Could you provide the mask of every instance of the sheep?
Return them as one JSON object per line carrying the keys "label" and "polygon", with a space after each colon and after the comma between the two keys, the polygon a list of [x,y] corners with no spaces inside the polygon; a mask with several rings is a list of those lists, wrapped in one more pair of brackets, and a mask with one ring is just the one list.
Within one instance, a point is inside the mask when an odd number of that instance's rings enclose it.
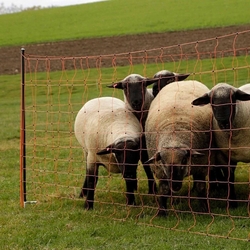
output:
{"label": "sheep", "polygon": [[169,70],[162,70],[158,72],[154,75],[154,78],[160,79],[157,82],[153,83],[152,92],[152,93],[154,97],[155,98],[161,89],[165,86],[173,82],[178,81],[182,81],[186,79],[190,74],[180,74],[168,71]]}
{"label": "sheep", "polygon": [[209,169],[214,166],[214,155],[209,153],[211,145],[210,138],[210,120],[212,116],[212,110],[208,105],[204,111],[202,108],[191,105],[191,101],[195,98],[205,93],[209,90],[205,85],[197,81],[193,81],[189,80],[184,82],[174,82],[164,87],[152,102],[149,112],[145,127],[146,145],[148,150],[149,160],[145,163],[149,163],[155,176],[159,180],[158,203],[158,216],[167,216],[167,195],[181,190],[183,178],[189,175],[193,176],[194,183],[193,188],[197,190],[198,195],[200,198],[201,206],[204,211],[208,211],[208,205],[206,201],[206,179]]}
{"label": "sheep", "polygon": [[246,92],[248,94],[250,94],[250,83],[246,84],[245,84],[238,88],[241,89],[239,90]]}
{"label": "sheep", "polygon": [[250,157],[249,151],[250,141],[250,129],[249,131],[250,123],[249,117],[250,111],[250,102],[246,102],[250,100],[250,84],[246,84],[239,88],[236,88],[226,83],[218,83],[209,91],[203,95],[193,100],[192,104],[202,106],[202,105],[211,104],[213,115],[213,131],[216,144],[224,155],[225,159],[221,166],[225,178],[220,178],[229,182],[228,190],[229,194],[229,206],[233,208],[237,207],[236,196],[234,188],[235,170],[237,162],[243,162],[250,163]]}
{"label": "sheep", "polygon": [[[146,120],[149,108],[154,97],[152,92],[146,87],[155,82],[159,79],[150,79],[142,76],[138,74],[130,74],[121,81],[106,86],[112,88],[117,88],[123,90],[124,100],[127,109],[131,111],[136,117],[139,121],[142,126],[143,130],[144,130]],[[148,179],[149,190],[149,194],[152,194],[156,192],[156,184],[152,173],[149,165],[144,163],[148,160],[148,156],[146,146],[145,137],[142,137],[143,141],[142,145],[145,145],[141,149],[141,159],[140,159],[142,163]]]}
{"label": "sheep", "polygon": [[150,79],[142,76],[138,74],[130,74],[122,80],[120,81],[106,86],[110,88],[115,88],[122,89],[123,91],[124,97],[124,101],[128,110],[131,110],[140,122],[144,128],[149,108],[151,103],[154,98],[152,91],[147,90],[147,86],[159,80],[157,79]]}
{"label": "sheep", "polygon": [[111,97],[100,97],[88,101],[79,111],[75,119],[74,129],[76,138],[79,143],[82,147],[85,155],[86,163],[86,175],[80,196],[81,197],[86,196],[86,200],[84,204],[85,210],[93,209],[94,197],[95,188],[98,180],[98,172],[99,166],[103,166],[111,173],[121,173],[126,183],[126,192],[127,204],[131,205],[135,204],[135,199],[134,192],[137,188],[137,182],[136,173],[140,155],[141,139],[143,131],[141,125],[133,114],[125,108],[125,103],[119,99]]}

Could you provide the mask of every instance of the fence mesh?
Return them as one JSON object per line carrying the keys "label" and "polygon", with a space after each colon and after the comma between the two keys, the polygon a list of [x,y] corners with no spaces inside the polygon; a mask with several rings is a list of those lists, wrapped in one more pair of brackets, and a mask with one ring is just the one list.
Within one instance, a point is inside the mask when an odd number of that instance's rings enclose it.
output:
{"label": "fence mesh", "polygon": [[[25,200],[21,199],[22,206],[32,201],[36,201],[33,209],[52,210],[60,209],[64,206],[81,207],[84,201],[79,196],[82,184],[86,173],[83,152],[74,135],[74,123],[76,115],[82,106],[89,100],[97,97],[110,96],[124,99],[121,90],[107,88],[106,85],[116,82],[133,73],[137,73],[147,77],[152,77],[157,72],[164,69],[180,73],[190,73],[189,79],[199,80],[211,88],[219,82],[226,82],[237,87],[249,82],[250,74],[250,64],[249,47],[243,47],[243,41],[250,38],[250,30],[199,41],[142,51],[138,51],[108,55],[73,57],[52,57],[28,54],[28,51],[22,55],[25,64],[24,73],[24,101],[21,111],[25,113],[25,124],[21,124],[21,129],[25,134],[25,140],[21,139],[21,148],[25,147],[25,154],[21,153],[21,186],[25,185],[26,189],[21,189],[21,196],[26,195]],[[206,198],[210,201],[209,213],[204,213],[194,209],[190,202],[192,200],[196,201],[197,197],[190,192],[192,185],[192,176],[185,178],[183,187],[180,192],[169,194],[168,215],[165,219],[157,217],[157,205],[155,195],[148,194],[147,178],[140,163],[138,167],[138,187],[135,206],[126,206],[125,183],[120,174],[111,174],[101,167],[99,171],[99,178],[95,196],[94,216],[109,217],[115,220],[125,220],[132,217],[138,223],[168,229],[242,240],[249,240],[249,230],[250,226],[249,217],[249,194],[250,180],[249,163],[238,162],[236,170],[235,186],[238,204],[238,209],[231,209],[228,205],[228,194],[219,190]],[[24,169],[26,175],[24,180],[22,174]]]}

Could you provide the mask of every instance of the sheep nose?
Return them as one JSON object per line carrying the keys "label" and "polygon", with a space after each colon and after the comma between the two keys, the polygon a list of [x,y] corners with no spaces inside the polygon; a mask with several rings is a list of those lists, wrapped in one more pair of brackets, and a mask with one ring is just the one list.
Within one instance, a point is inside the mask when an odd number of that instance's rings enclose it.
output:
{"label": "sheep nose", "polygon": [[132,104],[137,105],[141,103],[141,100],[137,99],[132,102],[134,103]]}
{"label": "sheep nose", "polygon": [[134,100],[132,103],[134,109],[138,111],[139,110],[140,111],[142,107],[142,101],[140,100]]}

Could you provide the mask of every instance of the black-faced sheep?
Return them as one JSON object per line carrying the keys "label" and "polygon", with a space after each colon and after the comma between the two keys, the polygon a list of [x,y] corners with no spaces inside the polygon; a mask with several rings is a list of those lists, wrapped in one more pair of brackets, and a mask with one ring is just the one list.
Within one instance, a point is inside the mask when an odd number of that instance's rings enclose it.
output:
{"label": "black-faced sheep", "polygon": [[[115,88],[123,90],[124,100],[127,109],[133,113],[138,120],[142,126],[144,130],[146,120],[151,103],[154,97],[151,90],[147,89],[147,86],[157,81],[159,79],[150,79],[142,76],[138,74],[130,74],[121,81],[112,84],[107,86],[107,87],[111,88]],[[142,163],[147,176],[148,177],[149,193],[155,193],[156,189],[156,185],[154,179],[154,178],[149,165],[144,163],[148,160],[148,156],[146,146],[145,137],[143,137],[143,142],[141,150],[141,159],[140,159]]]}
{"label": "black-faced sheep", "polygon": [[186,81],[184,82],[175,82],[168,85],[163,88],[156,97],[151,104],[145,128],[145,133],[148,152],[150,158],[147,163],[150,163],[155,176],[159,179],[159,187],[158,198],[159,208],[158,215],[166,215],[167,203],[167,196],[171,193],[175,193],[181,189],[183,178],[189,175],[193,175],[194,185],[194,189],[196,189],[201,202],[202,209],[205,211],[209,208],[205,198],[207,194],[206,177],[208,174],[209,168],[213,166],[213,155],[210,155],[210,121],[212,118],[212,110],[208,105],[204,111],[201,107],[192,106],[191,102],[194,98],[206,93],[209,89],[203,84],[197,81]]}
{"label": "black-faced sheep", "polygon": [[154,97],[153,98],[152,92],[147,89],[147,85],[148,86],[157,81],[159,79],[149,79],[138,74],[130,74],[121,81],[112,84],[107,86],[107,87],[111,88],[115,88],[123,90],[124,97],[124,101],[128,110],[132,111],[144,128],[145,123],[150,105]]}
{"label": "black-faced sheep", "polygon": [[190,74],[182,74],[171,72],[167,70],[162,70],[158,72],[154,75],[154,78],[156,78],[159,80],[157,82],[153,83],[152,92],[154,97],[156,97],[160,90],[167,85],[173,82],[178,81],[182,81],[186,79]]}
{"label": "black-faced sheep", "polygon": [[[215,141],[217,146],[223,153],[226,158],[226,164],[221,163],[224,174],[224,178],[229,184],[229,199],[232,201],[236,199],[234,188],[234,173],[237,162],[250,162],[250,156],[249,152],[250,142],[250,121],[249,117],[250,111],[250,102],[246,102],[250,100],[250,84],[246,84],[239,88],[236,88],[226,83],[218,83],[209,91],[191,102],[194,105],[203,105],[210,104],[213,112],[213,132]],[[236,207],[238,203],[234,202],[230,202],[230,207]]]}
{"label": "black-faced sheep", "polygon": [[95,188],[98,180],[98,169],[100,165],[104,166],[109,172],[116,173],[122,173],[126,183],[126,190],[127,204],[131,205],[135,203],[134,190],[137,189],[137,176],[136,172],[140,155],[141,139],[143,132],[141,125],[133,114],[125,108],[124,102],[119,99],[110,97],[103,97],[90,100],[81,108],[76,117],[74,126],[75,136],[82,147],[85,154],[86,166],[86,177],[82,188],[81,197],[86,196],[85,207],[87,209],[91,209],[93,208]]}

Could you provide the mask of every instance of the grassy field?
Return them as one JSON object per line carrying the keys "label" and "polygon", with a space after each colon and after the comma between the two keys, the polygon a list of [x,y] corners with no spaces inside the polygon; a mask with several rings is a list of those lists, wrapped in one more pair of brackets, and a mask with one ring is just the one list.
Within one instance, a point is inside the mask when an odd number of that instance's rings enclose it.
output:
{"label": "grassy field", "polygon": [[[74,138],[73,131],[74,118],[81,105],[87,100],[100,95],[111,95],[121,98],[121,92],[105,88],[106,84],[113,81],[114,74],[120,79],[130,71],[129,66],[119,68],[116,73],[113,68],[103,69],[96,75],[96,69],[92,69],[87,72],[80,72],[70,71],[63,74],[59,72],[26,73],[27,137],[27,201],[37,200],[37,205],[27,204],[25,209],[19,207],[19,130],[20,76],[1,76],[1,90],[0,94],[1,114],[1,123],[5,129],[0,131],[2,168],[1,181],[2,185],[1,200],[1,206],[0,249],[104,249],[109,248],[132,249],[136,248],[155,249],[189,249],[194,248],[201,249],[205,247],[209,249],[246,249],[249,243],[245,241],[234,240],[230,238],[246,239],[250,228],[246,203],[233,211],[227,211],[224,205],[219,209],[216,202],[211,203],[212,215],[200,215],[191,212],[185,201],[173,206],[180,211],[177,215],[171,210],[168,219],[155,218],[156,206],[153,198],[146,195],[147,191],[145,175],[139,167],[139,188],[136,198],[139,206],[132,208],[125,207],[125,198],[118,190],[124,190],[124,184],[119,175],[108,176],[105,170],[100,170],[100,177],[96,194],[96,203],[94,211],[88,212],[82,209],[83,201],[78,199],[78,193],[84,177],[84,172],[81,149]],[[225,58],[217,63],[218,72],[196,76],[202,81],[211,83],[213,78],[220,81],[227,78],[236,80],[235,84],[239,86],[244,83],[246,73],[248,69],[243,67],[246,63],[246,57],[237,57],[237,64],[240,68],[234,72],[227,70],[236,58]],[[237,192],[240,198],[246,201],[248,177],[247,167],[242,166],[237,169],[237,180],[241,182],[237,187]],[[203,60],[199,69],[205,70],[211,68],[211,60]],[[135,65],[134,71],[142,74],[146,70],[144,65]],[[197,68],[197,61],[188,61],[190,72]],[[147,71],[149,75],[156,71],[156,65],[147,65]],[[165,67],[174,71],[175,65],[166,63]],[[181,72],[185,70],[187,65],[178,66]],[[225,67],[225,72],[221,71],[221,64]],[[204,235],[217,235],[217,237],[209,237]],[[97,83],[102,78],[102,85]]]}
{"label": "grassy field", "polygon": [[151,0],[125,0],[111,0],[92,4],[88,4],[66,7],[44,9],[35,11],[26,11],[9,15],[0,15],[0,23],[5,25],[0,25],[0,34],[7,34],[0,37],[0,46],[23,45],[32,43],[49,42],[61,40],[67,40],[94,37],[114,36],[130,34],[149,33],[182,30],[196,29],[210,27],[216,27],[245,24],[249,24],[249,16],[250,2],[245,0],[238,0],[236,5],[234,0],[223,0],[213,1],[205,0],[201,1],[197,0],[192,0],[192,7],[189,0],[184,0],[177,1],[171,0],[157,0],[152,2]]}
{"label": "grassy field", "polygon": [[[124,190],[124,184],[119,174],[110,176],[102,169],[96,195],[95,211],[86,211],[82,209],[83,201],[77,198],[84,177],[83,156],[80,148],[73,135],[73,124],[76,113],[85,101],[94,97],[110,95],[122,98],[121,91],[106,89],[105,85],[117,79],[121,79],[132,71],[144,75],[151,76],[160,69],[165,68],[173,71],[186,72],[197,72],[189,78],[204,81],[210,88],[218,81],[226,81],[236,86],[249,82],[249,73],[250,57],[239,57],[197,61],[185,61],[178,63],[167,63],[163,65],[134,65],[132,70],[129,66],[115,68],[83,70],[62,72],[27,72],[26,77],[27,139],[27,199],[31,201],[36,200],[38,204],[27,204],[25,208],[20,208],[19,195],[20,101],[20,75],[0,76],[0,101],[1,109],[0,152],[2,166],[0,179],[1,185],[0,202],[0,249],[149,249],[247,249],[249,245],[249,208],[246,201],[249,190],[249,166],[239,165],[236,174],[237,183],[236,188],[237,194],[243,201],[237,210],[227,210],[224,203],[211,202],[211,214],[203,215],[192,212],[186,201],[173,203],[173,208],[178,209],[178,214],[171,210],[168,218],[155,218],[156,206],[153,198],[148,196],[145,175],[139,166],[139,189],[136,195],[138,206],[133,208],[125,207],[125,198],[118,190]],[[152,32],[155,28],[150,25],[140,25],[140,19],[135,23],[139,27],[132,30],[125,28],[130,26],[131,17],[127,18],[124,11],[114,11],[115,7],[123,10],[124,1],[110,1],[91,5],[44,10],[0,16],[0,20],[8,23],[9,45],[47,41],[53,32],[53,39],[58,40],[72,39],[80,37],[75,28],[69,28],[68,24],[63,25],[63,21],[69,13],[75,12],[75,19],[79,15],[80,21],[73,22],[76,27],[87,18],[80,9],[85,8],[92,13],[89,17],[89,21],[96,16],[92,11],[96,11],[100,20],[100,9],[109,11],[118,16],[109,16],[110,26],[101,33],[103,26],[87,25],[93,28],[93,32],[87,36],[112,35],[119,35],[119,30],[128,33]],[[247,3],[243,6],[244,1],[238,1],[235,11],[231,11],[231,18],[223,19],[227,14],[219,12],[217,7],[225,1],[217,1],[213,8],[214,16],[217,12],[217,25],[209,14],[205,22],[205,15],[201,15],[201,24],[193,20],[190,28],[207,23],[207,27],[231,25],[234,16],[238,23],[245,23],[244,15]],[[160,12],[164,18],[166,10],[162,7],[163,1],[155,1],[153,5],[158,7],[158,14],[154,16],[156,26],[162,22]],[[203,11],[212,7],[209,1],[203,1],[204,5],[191,5]],[[24,33],[25,22],[34,24],[37,19],[37,25],[31,29],[35,31]],[[172,22],[176,25],[174,29],[188,29],[185,22]],[[164,1],[170,8],[180,8],[175,1]],[[182,1],[179,17],[186,14],[184,7],[189,1]],[[45,25],[45,20],[52,22],[37,32],[40,20],[44,21],[40,24]],[[133,4],[133,12],[138,6],[145,7],[142,1],[138,1]],[[231,10],[234,1],[227,1],[226,10]],[[149,19],[145,12],[152,13],[153,9],[143,11],[144,20]],[[7,39],[1,37],[0,46],[8,44]],[[45,31],[45,27],[64,27],[56,31],[52,28]],[[235,14],[238,8],[244,10],[240,16]],[[127,22],[112,22],[117,17]],[[20,19],[23,23],[22,28],[16,26]],[[64,19],[55,18],[56,13]],[[7,33],[6,29],[1,26],[2,32]],[[110,4],[114,4],[111,12]],[[195,9],[189,7],[190,12]],[[164,23],[158,26],[164,27]],[[139,16],[134,12],[134,16]]]}

